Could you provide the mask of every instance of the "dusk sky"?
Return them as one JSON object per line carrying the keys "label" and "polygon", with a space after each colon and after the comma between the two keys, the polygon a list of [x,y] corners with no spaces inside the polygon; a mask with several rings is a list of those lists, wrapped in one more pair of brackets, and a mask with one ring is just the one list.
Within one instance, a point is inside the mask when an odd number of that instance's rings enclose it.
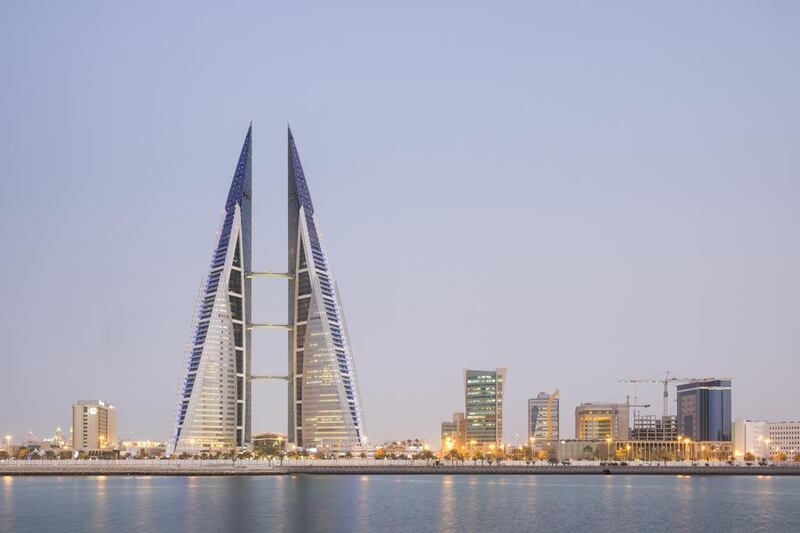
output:
{"label": "dusk sky", "polygon": [[[179,376],[197,290],[207,270],[231,177],[249,122],[253,121],[253,267],[274,270],[286,269],[286,123],[292,126],[343,300],[371,442],[420,436],[438,445],[439,423],[464,408],[462,369],[508,367],[504,439],[525,440],[527,398],[560,388],[562,437],[573,438],[575,404],[637,397],[661,415],[660,385],[619,385],[620,378],[674,375],[733,377],[733,418],[797,419],[800,346],[800,4],[795,2],[451,2],[408,2],[394,5],[278,2],[185,3],[15,2],[0,4],[0,293],[0,434],[51,436],[57,424],[67,432],[74,400],[106,399],[118,407],[120,438],[167,439],[175,413]],[[286,431],[286,384],[281,382],[254,383],[253,431]],[[286,332],[257,330],[254,334],[254,373],[286,373]],[[254,280],[254,321],[286,320],[286,284],[280,280]]]}

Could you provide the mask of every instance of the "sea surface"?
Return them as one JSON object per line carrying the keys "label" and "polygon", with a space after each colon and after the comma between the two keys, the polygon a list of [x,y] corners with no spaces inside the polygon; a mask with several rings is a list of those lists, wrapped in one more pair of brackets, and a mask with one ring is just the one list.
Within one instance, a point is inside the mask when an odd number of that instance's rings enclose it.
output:
{"label": "sea surface", "polygon": [[435,475],[204,477],[3,477],[0,486],[0,532],[214,532],[247,531],[347,532],[504,531],[613,531],[800,532],[800,477],[708,476],[553,476]]}

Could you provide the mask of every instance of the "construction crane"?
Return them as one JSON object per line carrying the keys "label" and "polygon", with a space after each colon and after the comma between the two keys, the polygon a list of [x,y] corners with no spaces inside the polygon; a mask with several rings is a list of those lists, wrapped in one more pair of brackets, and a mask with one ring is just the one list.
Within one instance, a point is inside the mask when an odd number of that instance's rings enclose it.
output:
{"label": "construction crane", "polygon": [[560,393],[559,389],[556,389],[549,397],[547,403],[547,430],[546,437],[548,442],[552,440],[553,433],[553,429],[555,417],[553,411],[553,404],[555,399],[559,397]]}
{"label": "construction crane", "polygon": [[634,419],[635,421],[638,417],[638,412],[635,408],[648,408],[652,405],[648,404],[636,404],[637,398],[634,398],[634,402],[632,405],[630,402],[630,397],[626,395],[626,406],[630,409],[632,406],[634,409]]}
{"label": "construction crane", "polygon": [[663,416],[665,419],[668,415],[668,387],[670,383],[683,383],[699,381],[705,381],[717,379],[731,379],[729,378],[701,377],[699,378],[688,378],[671,376],[668,370],[665,374],[665,378],[661,380],[655,379],[634,378],[632,379],[619,380],[619,383],[648,384],[663,384]]}

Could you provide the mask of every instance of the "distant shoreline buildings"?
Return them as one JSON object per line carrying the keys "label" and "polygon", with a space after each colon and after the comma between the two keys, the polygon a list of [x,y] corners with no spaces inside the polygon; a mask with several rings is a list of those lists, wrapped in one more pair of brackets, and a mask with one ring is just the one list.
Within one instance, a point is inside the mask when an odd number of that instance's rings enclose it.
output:
{"label": "distant shoreline buildings", "polygon": [[[641,414],[635,408],[650,406],[625,403],[593,402],[578,404],[575,409],[575,435],[573,439],[564,439],[559,428],[559,390],[551,394],[541,393],[527,402],[528,441],[523,443],[506,441],[503,436],[503,400],[507,372],[505,368],[492,371],[464,370],[465,413],[454,413],[452,421],[441,422],[441,458],[467,457],[475,453],[501,453],[536,459],[602,459],[659,461],[668,459],[719,460],[748,457],[773,458],[800,457],[800,422],[769,422],[745,420],[732,421],[731,402],[732,382],[731,378],[708,378],[692,379],[668,377],[662,380],[628,380],[635,383],[659,383],[664,385],[665,411],[663,416]],[[667,415],[667,386],[670,382],[677,385],[677,415]]]}

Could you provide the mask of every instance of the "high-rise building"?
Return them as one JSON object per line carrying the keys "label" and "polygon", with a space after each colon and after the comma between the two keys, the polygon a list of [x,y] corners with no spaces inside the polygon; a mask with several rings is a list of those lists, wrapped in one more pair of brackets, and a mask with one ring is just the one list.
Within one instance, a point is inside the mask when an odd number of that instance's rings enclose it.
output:
{"label": "high-rise building", "polygon": [[769,437],[768,424],[766,421],[757,421],[740,419],[735,421],[733,425],[732,436],[734,455],[736,458],[741,459],[747,454],[751,454],[756,458],[763,458],[768,457],[769,453],[768,444]]}
{"label": "high-rise building", "polygon": [[492,444],[499,445],[503,442],[503,397],[506,374],[506,368],[498,368],[492,371],[474,370],[464,370],[466,435],[467,444],[480,446]]}
{"label": "high-rise building", "polygon": [[291,130],[288,130],[288,258],[289,289],[288,308],[290,334],[289,345],[288,435],[290,441],[303,448],[320,448],[332,450],[349,450],[366,445],[365,426],[353,357],[338,288],[333,279],[325,250],[318,217],[315,212],[298,152]]}
{"label": "high-rise building", "polygon": [[219,234],[212,256],[208,274],[199,291],[185,356],[174,429],[168,449],[169,454],[205,450],[228,450],[247,445],[250,440],[251,404],[249,376],[251,365],[251,336],[248,328],[251,311],[251,282],[247,275],[251,270],[251,198],[252,194],[251,165],[252,125],[246,135],[229,191]]}
{"label": "high-rise building", "polygon": [[72,405],[73,431],[72,446],[74,451],[86,451],[109,450],[113,449],[118,445],[117,422],[117,416],[116,409],[110,404],[103,401],[81,400]]}
{"label": "high-rise building", "polygon": [[575,423],[576,439],[602,441],[610,438],[613,441],[629,440],[629,425],[630,407],[626,404],[598,403],[583,403],[575,408]]}
{"label": "high-rise building", "polygon": [[528,400],[528,435],[529,443],[533,438],[537,441],[542,441],[559,440],[559,399],[555,393],[552,395],[544,392],[540,392],[537,397]]}
{"label": "high-rise building", "polygon": [[730,441],[732,421],[731,408],[731,381],[722,379],[711,379],[707,380],[691,382],[678,385],[677,390],[678,429],[681,435],[696,441]]}

